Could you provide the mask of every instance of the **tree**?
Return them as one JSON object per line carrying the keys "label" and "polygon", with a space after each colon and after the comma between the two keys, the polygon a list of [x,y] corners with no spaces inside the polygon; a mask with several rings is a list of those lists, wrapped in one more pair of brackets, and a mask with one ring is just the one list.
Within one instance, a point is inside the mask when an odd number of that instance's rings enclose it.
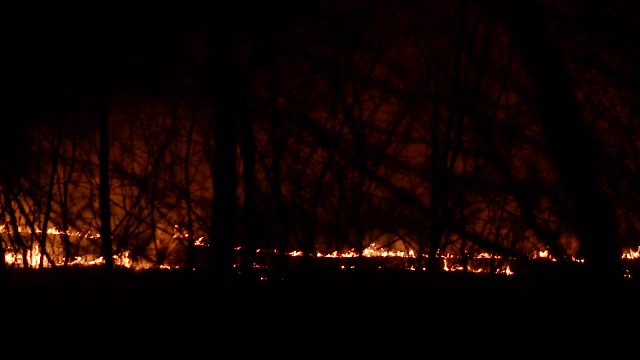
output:
{"label": "tree", "polygon": [[[550,38],[544,27],[543,9],[532,0],[515,4],[503,4],[506,11],[502,20],[507,23],[514,39],[514,44],[522,56],[523,62],[535,81],[536,98],[540,119],[543,125],[547,149],[558,173],[560,185],[570,200],[569,218],[581,243],[581,252],[584,254],[586,265],[596,277],[611,278],[619,278],[621,251],[617,234],[615,212],[611,203],[600,186],[597,156],[599,146],[583,121],[579,103],[574,95],[575,88],[573,81],[565,69],[565,65],[558,47]],[[498,13],[494,7],[489,10]]]}

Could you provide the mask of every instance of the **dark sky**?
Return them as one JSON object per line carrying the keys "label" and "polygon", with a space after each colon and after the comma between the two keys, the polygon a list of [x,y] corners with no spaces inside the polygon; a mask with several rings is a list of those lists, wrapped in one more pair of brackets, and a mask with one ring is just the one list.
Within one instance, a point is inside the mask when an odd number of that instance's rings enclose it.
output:
{"label": "dark sky", "polygon": [[3,81],[10,95],[8,101],[10,118],[20,114],[32,121],[38,120],[46,109],[62,110],[79,96],[89,96],[112,87],[120,87],[124,81],[151,68],[164,64],[175,63],[179,54],[179,41],[181,33],[189,32],[189,19],[194,19],[185,6],[171,8],[141,3],[113,2],[106,3],[94,2],[90,5],[58,4],[43,2],[29,3],[17,2],[17,4],[7,5],[2,17],[3,51]]}

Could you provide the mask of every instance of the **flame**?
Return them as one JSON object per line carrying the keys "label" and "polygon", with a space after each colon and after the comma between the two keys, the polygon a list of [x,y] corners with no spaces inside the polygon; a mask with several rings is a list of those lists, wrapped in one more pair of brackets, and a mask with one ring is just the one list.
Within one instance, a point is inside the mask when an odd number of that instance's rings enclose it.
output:
{"label": "flame", "polygon": [[[318,252],[313,255],[317,258],[355,258],[359,257],[374,258],[393,258],[414,259],[418,257],[413,248],[406,251],[389,249],[379,246],[374,242],[359,252],[353,248],[343,252],[334,251],[329,253]],[[39,268],[42,260],[42,267],[49,268],[53,266],[41,252],[39,245],[35,242],[31,248],[24,251],[20,249],[5,249],[4,261],[7,266],[14,267],[26,267]],[[442,260],[442,269],[447,272],[466,271],[477,273],[486,273],[490,271],[486,266],[473,265],[468,261],[465,266],[461,265],[461,256],[456,254],[438,252],[436,256]],[[125,250],[113,256],[115,266],[134,270],[159,269],[176,269],[180,266],[171,266],[167,264],[146,264],[140,261],[134,261],[129,250]],[[100,239],[100,234],[89,231],[73,230],[63,231],[52,226],[45,231],[50,235],[63,235],[74,236],[87,239]],[[66,265],[77,266],[98,266],[105,264],[104,257],[92,255],[70,258]],[[534,252],[530,258],[540,260],[557,261],[547,249]],[[634,260],[640,258],[640,246],[636,249],[625,249],[622,256],[623,260]],[[502,259],[501,255],[482,252],[469,257],[474,260]],[[493,270],[497,274],[509,276],[514,274],[508,262],[500,268]],[[189,233],[175,225],[173,238],[189,238]],[[411,271],[421,270],[426,271],[425,267],[418,268],[413,262],[409,262],[404,268]],[[195,240],[195,246],[209,246],[203,235]],[[296,257],[304,256],[304,252],[297,250],[286,253],[289,257]],[[0,225],[0,233],[13,233],[12,228],[5,225]],[[257,253],[263,252],[278,254],[276,249],[256,249]],[[31,233],[31,229],[19,225],[18,232]],[[60,259],[57,258],[53,260],[58,267],[64,265],[64,258]],[[355,269],[354,265],[340,265],[340,270]],[[268,265],[254,263],[254,268],[268,268]],[[584,259],[572,258],[574,262],[584,263]],[[624,278],[632,278],[628,271],[624,274]],[[35,233],[42,233],[41,229],[35,228]],[[422,254],[423,258],[428,258],[428,254]],[[236,252],[243,247],[235,247]],[[382,270],[382,265],[377,267]]]}
{"label": "flame", "polygon": [[631,260],[640,258],[640,246],[636,249],[638,250],[626,249],[623,253],[622,258],[625,259]]}
{"label": "flame", "polygon": [[551,256],[548,250],[542,250],[540,251],[534,252],[532,259],[543,259],[553,261],[558,261],[552,256]]}
{"label": "flame", "polygon": [[[361,255],[353,248],[345,252],[340,253],[337,251],[325,254],[318,252],[314,256],[318,258],[352,258],[361,256],[364,257],[388,257],[392,258],[396,257],[403,258],[415,258],[416,256],[414,250],[404,251],[400,251],[388,250],[377,246],[375,242],[370,244],[367,248],[363,249]],[[287,253],[290,256],[296,257],[305,255],[302,251],[295,250]]]}
{"label": "flame", "polygon": [[508,276],[515,274],[511,271],[511,270],[509,266],[510,265],[507,265],[504,271],[504,274]]}
{"label": "flame", "polygon": [[[115,266],[129,269],[138,270],[148,269],[157,267],[151,265],[143,266],[137,263],[132,260],[130,251],[127,250],[113,256]],[[43,268],[51,268],[52,266],[46,257],[42,256],[39,245],[35,244],[32,250],[26,250],[27,266],[32,268],[36,268],[40,267],[41,258],[43,260]],[[67,263],[70,266],[96,266],[103,265],[105,262],[102,256],[93,259],[89,256],[85,257],[75,257]],[[14,251],[5,251],[4,261],[7,266],[16,267],[23,267],[23,253]],[[54,262],[56,266],[64,266],[64,260]],[[167,265],[161,265],[157,268],[166,269],[172,269]]]}
{"label": "flame", "polygon": [[[55,227],[47,228],[47,234],[52,235],[61,235],[74,236],[92,239],[100,239],[100,233],[93,233],[88,230],[83,231],[79,230],[71,230],[63,231]],[[14,234],[13,228],[3,223],[0,227],[0,233]],[[22,226],[17,226],[17,233],[27,233],[32,234],[31,228]],[[42,230],[36,227],[35,228],[35,234],[41,234]]]}

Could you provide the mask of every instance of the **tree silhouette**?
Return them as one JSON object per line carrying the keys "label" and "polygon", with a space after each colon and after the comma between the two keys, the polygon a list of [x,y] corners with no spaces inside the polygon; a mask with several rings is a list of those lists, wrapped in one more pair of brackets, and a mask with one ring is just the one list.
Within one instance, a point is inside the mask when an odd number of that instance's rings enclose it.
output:
{"label": "tree silhouette", "polygon": [[[220,274],[232,274],[239,246],[243,272],[252,271],[257,248],[277,249],[284,272],[288,251],[301,248],[309,257],[320,249],[363,249],[370,243],[399,235],[418,252],[429,254],[429,269],[439,269],[438,253],[456,251],[463,257],[484,250],[525,257],[535,250],[548,249],[558,259],[584,258],[594,273],[613,272],[620,267],[621,245],[631,246],[639,225],[633,199],[637,156],[637,145],[622,134],[637,134],[631,111],[636,90],[625,76],[635,74],[629,66],[636,55],[621,34],[630,29],[629,3],[605,7],[621,21],[618,27],[603,31],[612,22],[598,19],[599,33],[585,26],[599,8],[596,4],[574,8],[531,2],[511,6],[483,5],[474,1],[392,4],[374,1],[337,3],[329,1],[303,5],[286,4],[276,18],[261,17],[267,5],[249,10],[239,5],[225,5],[208,17],[195,5],[172,8],[135,5],[120,13],[120,5],[86,6],[74,12],[59,6],[51,11],[69,21],[54,27],[50,17],[37,13],[43,27],[52,26],[51,32],[39,38],[37,30],[26,30],[8,44],[16,51],[4,56],[7,80],[16,89],[7,97],[6,116],[25,119],[26,127],[56,129],[56,141],[24,149],[3,171],[4,216],[13,231],[5,236],[2,249],[26,253],[37,242],[45,258],[55,242],[61,241],[66,263],[76,250],[65,230],[56,241],[43,233],[38,238],[16,234],[17,228],[50,224],[65,229],[75,226],[101,232],[105,262],[126,251],[158,265],[170,257],[191,269],[199,267],[197,239],[203,236],[211,251],[210,265]],[[33,132],[23,131],[2,144],[8,149],[36,142]],[[604,52],[598,57],[581,38],[592,34]],[[223,25],[217,20],[228,15],[239,19],[235,25]],[[135,171],[134,163],[147,163],[150,171]],[[29,11],[15,6],[13,14],[25,16]],[[109,17],[123,20],[120,27],[112,27]],[[145,106],[165,109],[157,112],[142,110]],[[42,44],[37,51],[24,43]],[[52,53],[44,62],[38,55]]]}
{"label": "tree silhouette", "polygon": [[551,158],[557,169],[560,184],[571,202],[569,218],[581,243],[581,249],[587,265],[596,275],[606,277],[615,276],[619,277],[621,251],[617,235],[615,213],[609,200],[600,187],[598,166],[596,162],[599,145],[585,127],[578,102],[574,95],[574,84],[567,72],[558,48],[551,40],[543,27],[542,8],[530,1],[506,8],[505,20],[512,31],[514,42],[523,58],[523,62],[532,75],[536,84],[536,96],[548,151]]}

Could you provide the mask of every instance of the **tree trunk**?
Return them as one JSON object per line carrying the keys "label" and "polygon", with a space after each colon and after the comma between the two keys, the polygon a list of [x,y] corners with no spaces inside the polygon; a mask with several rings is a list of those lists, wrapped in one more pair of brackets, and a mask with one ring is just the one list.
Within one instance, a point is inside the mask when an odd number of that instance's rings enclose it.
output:
{"label": "tree trunk", "polygon": [[186,149],[185,154],[184,172],[185,182],[185,193],[184,197],[187,209],[187,230],[188,236],[186,270],[191,271],[196,268],[195,253],[195,240],[193,226],[193,206],[191,196],[191,188],[190,165],[191,150],[193,139],[193,134],[195,126],[195,117],[196,111],[193,111],[192,118],[188,128]]}
{"label": "tree trunk", "polygon": [[[51,170],[47,192],[46,203],[43,222],[41,229],[42,231],[40,235],[41,257],[39,267],[43,269],[44,263],[44,258],[47,253],[46,246],[47,241],[48,225],[50,219],[52,208],[53,197],[56,175],[58,171],[58,166],[60,158],[61,142],[61,137],[58,137],[55,144]],[[57,266],[53,258],[48,259],[53,269]]]}
{"label": "tree trunk", "polygon": [[243,242],[245,253],[241,263],[243,272],[251,275],[254,271],[254,264],[256,260],[257,240],[256,225],[257,227],[257,207],[256,200],[257,188],[255,166],[256,168],[256,145],[251,121],[246,111],[241,114],[241,150],[243,162],[243,186],[244,190],[243,227]]}
{"label": "tree trunk", "polygon": [[524,65],[535,81],[535,92],[540,117],[549,154],[556,168],[562,190],[566,192],[571,202],[570,215],[574,230],[580,242],[580,250],[585,259],[585,265],[591,275],[602,280],[622,278],[621,261],[622,249],[618,240],[615,210],[599,184],[597,157],[599,146],[583,120],[579,104],[574,94],[574,83],[566,69],[561,52],[545,30],[541,8],[532,1],[504,2],[508,12],[504,18],[511,31],[515,45],[522,57]]}
{"label": "tree trunk", "polygon": [[61,236],[64,246],[64,266],[66,267],[70,260],[72,254],[71,247],[71,241],[68,233],[69,223],[69,211],[68,206],[69,192],[69,188],[75,168],[76,156],[76,149],[77,149],[75,141],[72,144],[72,152],[71,163],[69,167],[68,173],[61,184],[62,190],[58,192],[61,194],[60,207],[61,205],[61,220],[62,232]]}
{"label": "tree trunk", "polygon": [[103,98],[103,102],[100,106],[98,117],[99,145],[99,200],[101,229],[100,233],[101,237],[102,253],[105,269],[111,270],[114,265],[111,232],[111,225],[110,220],[111,216],[110,205],[109,163],[110,159],[109,140],[109,103]]}
{"label": "tree trunk", "polygon": [[0,235],[0,279],[2,279],[5,273],[6,268],[5,257],[5,251],[4,240]]}
{"label": "tree trunk", "polygon": [[7,212],[9,216],[10,225],[13,233],[13,241],[16,246],[20,247],[22,254],[22,262],[25,269],[29,267],[28,256],[28,249],[27,245],[24,241],[20,232],[18,221],[15,210],[13,206],[12,191],[12,184],[11,180],[7,179],[4,188],[4,201]]}
{"label": "tree trunk", "polygon": [[218,278],[223,281],[230,280],[233,275],[234,257],[233,249],[237,241],[237,193],[238,177],[237,172],[238,118],[237,119],[241,91],[241,73],[235,56],[231,29],[223,28],[211,35],[210,51],[215,51],[210,66],[208,83],[213,97],[214,111],[212,122],[213,137],[215,149],[213,161],[213,187],[214,191],[213,208],[210,236],[210,268]]}

